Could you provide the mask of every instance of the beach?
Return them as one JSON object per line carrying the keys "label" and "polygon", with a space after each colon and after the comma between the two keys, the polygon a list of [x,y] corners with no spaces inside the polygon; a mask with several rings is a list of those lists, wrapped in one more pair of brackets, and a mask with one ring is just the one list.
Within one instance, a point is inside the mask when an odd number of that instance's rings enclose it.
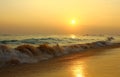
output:
{"label": "beach", "polygon": [[36,77],[118,77],[119,75],[120,55],[120,48],[115,46],[111,46],[113,47],[107,47],[95,49],[91,49],[87,50],[86,51],[81,53],[82,52],[67,55],[44,61],[38,62],[40,63],[28,64],[23,64],[10,66],[4,67],[0,69],[0,76],[3,77]]}

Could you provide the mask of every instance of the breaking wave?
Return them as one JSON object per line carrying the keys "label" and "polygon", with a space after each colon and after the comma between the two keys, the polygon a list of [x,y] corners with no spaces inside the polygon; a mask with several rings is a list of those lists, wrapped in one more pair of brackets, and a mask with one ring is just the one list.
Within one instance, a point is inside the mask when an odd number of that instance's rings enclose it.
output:
{"label": "breaking wave", "polygon": [[82,38],[73,38],[75,39],[71,38],[60,38],[56,37],[58,38],[52,37],[44,38],[46,37],[42,38],[38,38],[36,39],[34,38],[25,39],[17,40],[19,39],[15,40],[17,39],[11,40],[0,40],[0,44],[10,44],[14,45],[14,44],[18,45],[23,44],[57,44],[55,43],[64,44],[71,44],[81,42],[91,41],[92,42],[96,41],[96,39],[92,39],[88,38],[90,39],[85,38],[81,39]]}
{"label": "breaking wave", "polygon": [[[0,45],[0,65],[2,66],[7,65],[11,65],[27,63],[36,63],[43,60],[47,60],[52,58],[64,55],[72,53],[84,51],[84,50],[89,49],[103,47],[114,45],[118,44],[120,43],[112,43],[109,41],[99,41],[90,43],[82,44],[77,44],[66,46],[61,46],[58,44],[57,44],[53,46],[46,44],[42,44],[38,46],[29,45],[29,44],[24,45],[20,45],[14,48],[12,48],[6,45]],[[14,39],[13,41],[15,41]]]}

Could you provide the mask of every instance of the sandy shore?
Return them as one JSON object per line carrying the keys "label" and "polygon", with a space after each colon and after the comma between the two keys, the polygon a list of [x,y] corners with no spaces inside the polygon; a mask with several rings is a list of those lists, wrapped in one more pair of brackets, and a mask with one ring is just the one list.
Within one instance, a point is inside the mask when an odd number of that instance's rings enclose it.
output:
{"label": "sandy shore", "polygon": [[60,61],[58,60],[66,57],[73,56],[80,54],[79,55],[79,57],[82,58],[87,57],[101,53],[105,50],[110,49],[119,48],[120,46],[120,44],[114,44],[114,45],[102,47],[92,48],[87,49],[82,51],[69,54],[58,57],[54,58],[48,60],[42,61],[38,63],[24,64],[13,65],[11,66],[12,65],[5,67],[7,66],[0,68],[1,71],[1,69],[5,69],[17,67],[21,67],[21,68],[26,66],[40,64],[41,66],[43,62],[43,66],[45,61],[45,63],[48,62],[48,63],[52,61],[56,60]]}
{"label": "sandy shore", "polygon": [[[63,68],[67,67],[67,63],[66,66],[64,66],[66,62],[71,62],[69,61],[75,60],[79,58],[81,60],[83,60],[90,56],[97,55],[101,54],[105,52],[105,50],[116,49],[114,48],[119,48],[120,46],[119,44],[114,45],[105,47],[100,47],[92,49],[93,48],[85,50],[81,52],[75,53],[70,54],[59,57],[54,58],[49,60],[38,62],[40,63],[28,64],[22,64],[9,66],[0,68],[0,76],[3,77],[9,77],[7,76],[12,77],[41,77],[41,76],[43,77],[48,77],[50,73],[53,73],[57,71],[58,70],[64,70],[61,68]],[[67,76],[70,74],[66,74]],[[40,76],[36,76],[38,75],[42,75]],[[42,76],[43,74],[45,76]],[[60,75],[56,76],[59,77],[59,76]],[[64,75],[62,76],[65,77]],[[109,52],[108,50],[107,52]],[[61,73],[63,74],[65,73]],[[52,77],[51,75],[50,77]]]}

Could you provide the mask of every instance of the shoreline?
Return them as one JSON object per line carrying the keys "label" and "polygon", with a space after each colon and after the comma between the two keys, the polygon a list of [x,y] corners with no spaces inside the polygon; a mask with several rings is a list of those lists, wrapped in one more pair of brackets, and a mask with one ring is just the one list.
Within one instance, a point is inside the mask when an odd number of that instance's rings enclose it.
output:
{"label": "shoreline", "polygon": [[[38,46],[40,47],[36,47],[29,45],[23,45],[16,47],[18,48],[13,49],[4,45],[0,45],[0,59],[1,65],[0,69],[1,68],[5,66],[12,66],[25,64],[29,64],[41,62],[47,60],[53,60],[55,58],[60,58],[66,56],[68,56],[72,54],[72,55],[76,54],[76,53],[81,55],[81,56],[89,55],[87,56],[91,55],[88,51],[93,51],[99,49],[97,50],[108,49],[120,47],[120,43],[113,43],[106,41],[98,41],[96,42],[84,44],[78,44],[67,46],[59,46],[59,44],[57,44],[56,46],[42,45]],[[89,54],[86,55],[86,53],[89,53]],[[95,52],[91,53],[94,54],[94,53]]]}
{"label": "shoreline", "polygon": [[[102,52],[104,57],[105,56],[104,53],[105,52],[109,52],[109,50],[116,48],[120,47],[120,46],[117,45],[117,47],[116,46],[100,47],[102,48],[90,49],[84,51],[86,52],[81,52],[70,54],[55,58],[44,61],[38,62],[39,63],[27,64],[22,64],[18,65],[10,66],[3,68],[0,69],[0,73],[1,77],[8,77],[6,76],[13,77],[36,77],[40,76],[41,77],[49,77],[47,76],[54,77],[60,77],[58,76],[62,74],[63,76],[64,77],[73,77],[72,74],[68,73],[74,71],[74,70],[68,68],[72,68],[71,67],[72,64],[73,68],[78,66],[78,68],[80,68],[82,63],[81,64],[82,60],[84,62],[90,63],[86,61],[89,60],[89,59],[94,61],[93,59],[94,59],[97,60],[98,60],[101,58],[99,57],[98,59],[95,57],[94,56],[94,55],[98,55],[100,54],[101,56]],[[99,64],[97,66],[98,68],[98,72],[99,70]],[[92,60],[91,58],[88,57],[92,57],[93,55],[93,58]],[[74,63],[75,61],[75,65],[71,63]],[[93,69],[95,70],[95,68],[90,68]],[[95,64],[97,63],[93,64],[93,65],[97,65]],[[99,61],[101,62],[102,62],[101,60]],[[94,76],[96,77],[98,75]],[[110,67],[105,67],[108,68]],[[112,52],[114,52],[113,50]],[[91,72],[87,72],[89,73]],[[92,74],[88,74],[90,75]],[[83,64],[84,66],[84,63]],[[106,64],[107,66],[107,63]]]}
{"label": "shoreline", "polygon": [[[16,67],[25,67],[29,65],[33,65],[42,64],[43,62],[43,65],[46,61],[48,63],[55,60],[61,61],[61,59],[65,57],[74,56],[79,54],[79,56],[81,59],[84,58],[95,55],[101,53],[105,50],[110,49],[119,48],[120,46],[120,44],[117,44],[116,42],[116,44],[108,46],[102,47],[92,48],[80,51],[81,52],[75,52],[64,55],[60,56],[58,56],[54,58],[47,60],[43,60],[36,63],[28,63],[18,64],[12,65],[14,64],[10,65],[12,64],[6,66],[0,67],[0,71],[2,69],[6,69]],[[68,60],[70,59],[65,59]]]}

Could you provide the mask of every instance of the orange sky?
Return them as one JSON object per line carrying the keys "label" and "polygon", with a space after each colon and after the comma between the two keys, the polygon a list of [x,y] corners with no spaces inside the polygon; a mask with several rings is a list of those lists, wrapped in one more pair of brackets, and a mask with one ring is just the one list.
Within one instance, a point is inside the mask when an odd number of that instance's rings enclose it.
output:
{"label": "orange sky", "polygon": [[[107,32],[107,33],[111,33],[115,32],[115,33],[120,31],[120,21],[119,23],[120,17],[120,0],[0,0],[0,33],[5,34],[3,33],[12,34],[35,34],[39,33],[44,34],[83,34],[83,33],[87,34],[92,33],[92,34],[96,33],[100,33],[103,34]],[[73,20],[77,21],[76,22],[73,26],[72,21]]]}

